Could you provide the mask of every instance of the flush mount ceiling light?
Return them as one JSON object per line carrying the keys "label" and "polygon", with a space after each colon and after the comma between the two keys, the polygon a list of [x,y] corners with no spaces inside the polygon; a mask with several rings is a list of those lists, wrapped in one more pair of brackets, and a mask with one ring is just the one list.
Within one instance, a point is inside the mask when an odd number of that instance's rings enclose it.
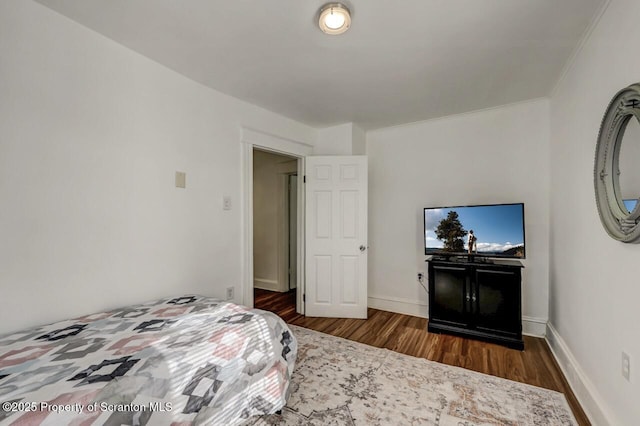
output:
{"label": "flush mount ceiling light", "polygon": [[319,20],[318,25],[323,32],[330,35],[338,35],[344,33],[349,29],[351,22],[350,10],[344,5],[340,3],[329,3],[320,8]]}

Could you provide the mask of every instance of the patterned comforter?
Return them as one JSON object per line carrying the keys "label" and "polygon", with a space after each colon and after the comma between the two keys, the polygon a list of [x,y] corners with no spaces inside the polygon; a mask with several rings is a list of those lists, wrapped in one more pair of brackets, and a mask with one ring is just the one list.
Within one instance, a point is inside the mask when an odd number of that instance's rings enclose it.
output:
{"label": "patterned comforter", "polygon": [[184,296],[125,308],[66,321],[0,337],[0,425],[55,425],[62,424],[85,425],[228,425],[239,424],[252,415],[274,413],[285,405],[297,352],[297,342],[286,324],[274,314],[200,296]]}

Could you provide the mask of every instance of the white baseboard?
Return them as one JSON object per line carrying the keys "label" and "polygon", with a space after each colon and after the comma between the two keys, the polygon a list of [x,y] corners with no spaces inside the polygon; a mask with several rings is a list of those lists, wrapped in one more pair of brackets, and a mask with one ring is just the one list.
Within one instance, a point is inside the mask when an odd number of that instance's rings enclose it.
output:
{"label": "white baseboard", "polygon": [[428,304],[417,302],[415,300],[385,296],[368,296],[368,306],[372,308],[419,317],[426,318],[428,317]]}
{"label": "white baseboard", "polygon": [[[372,308],[424,318],[428,318],[428,304],[409,299],[386,296],[379,296],[373,295],[368,297],[368,306]],[[545,337],[547,321],[546,319],[531,317],[523,317],[523,334],[538,337]]]}
{"label": "white baseboard", "polygon": [[580,404],[592,424],[605,426],[613,424],[613,418],[609,413],[601,397],[594,386],[579,365],[566,343],[551,324],[548,322],[546,337],[547,342],[562,371]]}
{"label": "white baseboard", "polygon": [[254,280],[254,288],[262,289],[264,290],[282,292],[282,291],[277,280],[272,280],[256,278]]}
{"label": "white baseboard", "polygon": [[546,334],[547,320],[544,318],[540,318],[525,316],[522,317],[523,334],[530,336],[544,338]]}

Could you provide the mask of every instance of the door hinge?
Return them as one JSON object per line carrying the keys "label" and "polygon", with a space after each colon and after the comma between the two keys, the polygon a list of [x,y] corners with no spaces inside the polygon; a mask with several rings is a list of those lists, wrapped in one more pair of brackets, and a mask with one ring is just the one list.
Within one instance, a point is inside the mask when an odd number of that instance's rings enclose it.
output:
{"label": "door hinge", "polygon": [[303,183],[306,183],[306,175],[304,175],[303,178]]}
{"label": "door hinge", "polygon": [[306,302],[306,294],[303,294],[302,296],[303,302]]}

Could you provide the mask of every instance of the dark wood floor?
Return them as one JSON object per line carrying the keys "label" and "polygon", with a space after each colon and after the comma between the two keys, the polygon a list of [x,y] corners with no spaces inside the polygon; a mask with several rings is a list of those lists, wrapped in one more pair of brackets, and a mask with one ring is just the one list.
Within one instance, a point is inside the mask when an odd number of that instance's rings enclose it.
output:
{"label": "dark wood floor", "polygon": [[576,399],[544,339],[525,336],[525,351],[520,351],[493,344],[442,334],[427,333],[427,319],[368,308],[368,320],[305,317],[295,313],[296,290],[285,293],[279,293],[256,289],[254,307],[275,312],[288,323],[348,339],[414,356],[423,358],[549,389],[564,393],[579,425],[590,425],[588,419]]}

